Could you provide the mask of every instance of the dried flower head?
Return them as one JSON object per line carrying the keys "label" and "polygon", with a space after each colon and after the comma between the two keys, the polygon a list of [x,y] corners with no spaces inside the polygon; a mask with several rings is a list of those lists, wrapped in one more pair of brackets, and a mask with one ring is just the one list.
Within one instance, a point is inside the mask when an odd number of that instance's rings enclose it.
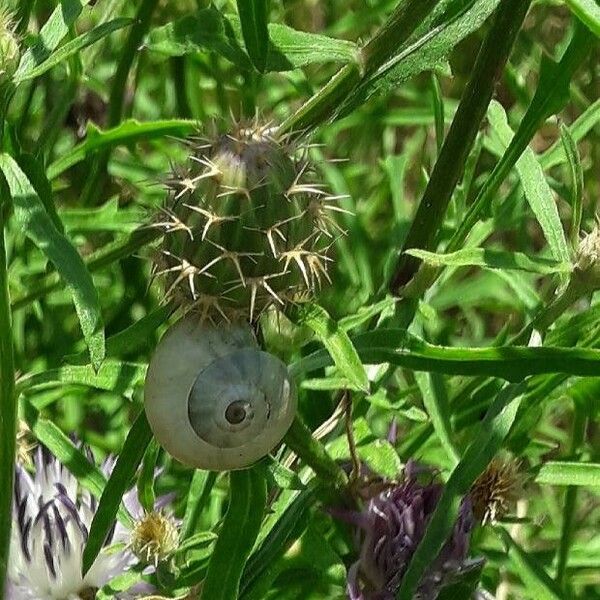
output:
{"label": "dried flower head", "polygon": [[[339,510],[332,511],[333,515],[356,526],[360,545],[359,560],[351,566],[348,572],[347,592],[351,600],[393,600],[401,585],[403,576],[414,553],[423,536],[443,490],[442,484],[433,482],[421,484],[416,475],[424,470],[411,461],[407,463],[402,481],[388,488],[369,500],[362,512]],[[431,600],[436,598],[442,587],[466,570],[470,569],[473,563],[467,560],[470,534],[473,524],[473,520],[470,500],[466,497],[461,504],[459,515],[451,535],[444,545],[438,556],[434,557],[419,584],[416,597]]]}
{"label": "dried flower head", "polygon": [[483,473],[478,477],[472,486],[469,494],[472,503],[474,517],[484,525],[489,522],[494,523],[507,514],[513,504],[518,498],[522,485],[522,477],[519,471],[519,464],[517,460],[496,457],[490,463]]}
{"label": "dried flower head", "polygon": [[236,124],[230,133],[205,140],[188,142],[190,153],[188,165],[167,182],[171,192],[170,200],[153,225],[165,231],[164,241],[157,255],[155,273],[164,283],[165,297],[187,310],[194,309],[202,318],[215,322],[241,319],[253,321],[269,306],[283,307],[292,297],[304,291],[312,292],[328,281],[329,249],[340,230],[333,217],[334,212],[342,210],[335,204],[339,197],[331,196],[311,178],[313,170],[306,152],[291,142],[277,138],[275,128],[255,121],[248,125]]}
{"label": "dried flower head", "polygon": [[574,275],[580,281],[590,290],[600,289],[600,226],[597,224],[592,231],[581,240],[577,253],[575,266]]}
{"label": "dried flower head", "polygon": [[32,462],[31,453],[36,445],[32,438],[30,429],[24,421],[20,420],[19,422],[16,441],[17,447],[16,459],[19,464],[27,467],[31,466]]}
{"label": "dried flower head", "polygon": [[130,547],[134,554],[144,563],[156,566],[171,556],[177,549],[179,538],[177,521],[171,516],[166,514],[162,511],[153,511],[145,514],[137,520],[131,533]]}

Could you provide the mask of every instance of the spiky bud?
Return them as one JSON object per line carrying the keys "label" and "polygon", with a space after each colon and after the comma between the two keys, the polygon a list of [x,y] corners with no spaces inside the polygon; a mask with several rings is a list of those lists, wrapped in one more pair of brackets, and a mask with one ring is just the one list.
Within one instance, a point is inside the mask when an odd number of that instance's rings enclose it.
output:
{"label": "spiky bud", "polygon": [[273,129],[255,122],[249,126],[237,125],[232,132],[202,144],[190,143],[191,152],[186,170],[169,181],[171,196],[158,225],[167,231],[157,261],[157,272],[164,277],[165,296],[185,309],[195,309],[201,316],[215,322],[240,318],[252,321],[271,305],[282,307],[296,295],[312,291],[328,280],[327,265],[331,259],[327,254],[337,228],[330,211],[341,210],[333,203],[337,198],[326,193],[320,185],[310,181],[312,169],[304,153],[290,142],[276,139]]}
{"label": "spiky bud", "polygon": [[0,8],[0,84],[12,78],[18,66],[20,58],[20,50],[18,40],[14,28],[14,24],[11,13],[6,8]]}

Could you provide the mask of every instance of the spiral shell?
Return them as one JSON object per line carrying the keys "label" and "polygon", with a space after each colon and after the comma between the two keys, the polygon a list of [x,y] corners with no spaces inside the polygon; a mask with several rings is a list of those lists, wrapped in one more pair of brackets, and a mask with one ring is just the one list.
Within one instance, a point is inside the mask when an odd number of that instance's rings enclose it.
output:
{"label": "spiral shell", "polygon": [[292,422],[296,408],[296,392],[284,363],[269,353],[260,350],[250,327],[239,324],[215,327],[201,322],[196,315],[190,314],[172,327],[158,345],[148,369],[145,385],[145,410],[151,427],[159,443],[172,455],[184,464],[208,470],[231,470],[244,468],[268,454],[282,439]]}

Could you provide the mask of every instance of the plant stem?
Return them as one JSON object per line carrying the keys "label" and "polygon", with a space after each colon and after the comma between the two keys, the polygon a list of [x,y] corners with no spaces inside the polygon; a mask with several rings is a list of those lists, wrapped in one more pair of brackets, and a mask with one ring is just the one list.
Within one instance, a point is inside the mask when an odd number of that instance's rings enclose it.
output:
{"label": "plant stem", "polygon": [[[577,486],[568,486],[565,492],[565,496],[562,517],[561,534],[559,546],[557,552],[557,559],[556,580],[559,586],[564,588],[567,582],[565,578],[571,543],[574,536],[575,514],[578,490]],[[569,452],[569,458],[572,460],[577,460],[579,450],[584,440],[587,424],[587,420],[584,407],[575,400],[573,423]]]}
{"label": "plant stem", "polygon": [[341,104],[355,88],[394,55],[441,0],[405,0],[400,2],[387,20],[368,43],[359,51],[356,62],[345,66],[322,88],[316,93],[299,109],[279,126],[279,134],[297,131],[304,133],[313,129],[329,120],[333,120]]}
{"label": "plant stem", "polygon": [[16,445],[17,409],[15,391],[12,324],[8,284],[7,263],[4,236],[4,225],[6,221],[10,204],[6,185],[3,181],[0,187],[0,346],[0,534],[0,600],[4,598],[5,581],[9,557],[12,516],[11,505],[13,493]]}
{"label": "plant stem", "polygon": [[301,421],[299,417],[296,417],[284,439],[285,443],[307,464],[311,467],[324,484],[334,487],[340,491],[345,488],[348,482],[347,476],[343,470],[329,455],[322,444],[314,438],[309,428]]}
{"label": "plant stem", "polygon": [[[108,107],[107,127],[111,128],[119,124],[122,118],[126,93],[128,77],[139,47],[142,42],[144,36],[150,25],[151,18],[159,0],[141,0],[135,17],[135,21],[130,29],[113,79]],[[92,165],[91,174],[82,193],[82,206],[94,205],[102,190],[111,150],[106,150],[97,155]]]}
{"label": "plant stem", "polygon": [[434,246],[454,190],[464,170],[465,164],[491,100],[497,80],[501,75],[514,42],[530,5],[530,0],[505,0],[498,8],[491,28],[480,49],[470,79],[467,84],[416,214],[402,248],[391,286],[392,293],[397,293],[414,276],[420,264],[419,259],[403,254],[405,250],[415,248],[430,249]]}

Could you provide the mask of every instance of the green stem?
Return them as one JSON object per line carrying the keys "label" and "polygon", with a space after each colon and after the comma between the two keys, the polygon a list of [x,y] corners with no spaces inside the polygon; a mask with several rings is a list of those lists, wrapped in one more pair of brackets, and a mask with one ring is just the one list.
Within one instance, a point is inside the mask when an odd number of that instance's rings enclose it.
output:
{"label": "green stem", "polygon": [[[159,0],[142,0],[139,6],[135,17],[135,21],[129,31],[112,83],[108,106],[107,127],[112,128],[119,124],[122,118],[129,74],[142,40],[150,25],[152,15],[157,5]],[[87,184],[82,193],[82,206],[92,205],[101,193],[110,155],[110,149],[96,155]]]}
{"label": "green stem", "polygon": [[413,278],[420,265],[419,259],[404,254],[405,250],[413,248],[430,249],[434,246],[454,190],[464,170],[465,164],[491,100],[497,80],[501,76],[514,42],[529,8],[530,0],[505,0],[497,10],[492,26],[479,51],[471,77],[467,84],[416,214],[402,248],[391,286],[392,292],[397,294],[402,287]]}
{"label": "green stem", "polygon": [[[563,511],[560,542],[557,552],[557,560],[556,581],[560,587],[565,587],[567,582],[565,578],[566,576],[567,564],[575,527],[575,518],[578,490],[577,486],[568,486],[566,490]],[[587,423],[587,419],[584,408],[575,401],[574,413],[571,439],[569,451],[569,459],[576,460],[580,448],[584,440]]]}
{"label": "green stem", "polygon": [[387,20],[368,43],[359,51],[356,62],[345,66],[295,113],[286,119],[279,128],[279,133],[284,134],[293,131],[306,132],[334,118],[341,104],[358,85],[364,81],[396,53],[441,0],[405,0],[399,4]]}
{"label": "green stem", "polygon": [[12,518],[11,504],[14,478],[16,446],[17,408],[15,390],[12,324],[8,284],[7,263],[4,236],[4,225],[6,221],[10,204],[5,183],[0,188],[2,196],[0,200],[0,491],[0,600],[4,597],[5,580],[8,566]]}
{"label": "green stem", "polygon": [[314,438],[309,428],[301,421],[299,417],[296,417],[284,439],[285,443],[308,465],[313,469],[316,474],[325,484],[333,487],[341,491],[347,486],[348,480],[344,471],[329,455],[322,444]]}
{"label": "green stem", "polygon": [[182,56],[175,56],[170,59],[171,72],[172,72],[176,103],[178,116],[182,118],[191,118],[192,114],[187,97],[186,59]]}

